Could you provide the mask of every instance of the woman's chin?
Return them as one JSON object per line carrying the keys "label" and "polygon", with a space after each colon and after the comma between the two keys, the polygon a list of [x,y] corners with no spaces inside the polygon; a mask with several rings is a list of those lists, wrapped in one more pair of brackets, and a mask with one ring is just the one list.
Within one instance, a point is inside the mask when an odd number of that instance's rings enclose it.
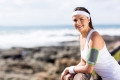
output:
{"label": "woman's chin", "polygon": [[76,29],[80,32],[82,31],[82,28],[80,28]]}

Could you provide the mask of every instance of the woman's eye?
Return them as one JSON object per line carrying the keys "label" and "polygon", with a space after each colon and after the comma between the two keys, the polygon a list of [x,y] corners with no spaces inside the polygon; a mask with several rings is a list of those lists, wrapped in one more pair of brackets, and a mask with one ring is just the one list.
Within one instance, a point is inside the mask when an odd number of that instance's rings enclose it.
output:
{"label": "woman's eye", "polygon": [[75,19],[72,21],[77,22],[77,20]]}
{"label": "woman's eye", "polygon": [[85,19],[80,19],[81,21]]}

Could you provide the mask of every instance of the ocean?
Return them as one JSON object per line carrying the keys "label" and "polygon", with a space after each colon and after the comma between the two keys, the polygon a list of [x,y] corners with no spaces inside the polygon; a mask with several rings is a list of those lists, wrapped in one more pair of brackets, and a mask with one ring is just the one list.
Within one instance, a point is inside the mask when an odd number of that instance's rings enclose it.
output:
{"label": "ocean", "polygon": [[[75,29],[72,25],[68,26],[70,25],[65,26],[61,25],[57,25],[59,26],[13,26],[15,27],[11,26],[6,26],[4,27],[0,26],[0,49],[7,49],[13,47],[24,47],[29,48],[43,46],[59,46],[60,41],[61,42],[68,41],[73,41],[78,40],[79,32],[76,30]],[[96,30],[102,35],[119,36],[120,36],[120,25],[94,25],[95,30]]]}

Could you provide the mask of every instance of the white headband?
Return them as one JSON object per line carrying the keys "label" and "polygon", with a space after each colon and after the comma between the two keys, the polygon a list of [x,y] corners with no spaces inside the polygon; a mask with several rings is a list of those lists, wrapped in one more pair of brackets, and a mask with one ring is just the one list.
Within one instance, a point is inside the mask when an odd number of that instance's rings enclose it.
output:
{"label": "white headband", "polygon": [[72,17],[75,15],[81,14],[87,16],[89,18],[90,18],[90,14],[86,13],[88,12],[80,11],[75,11],[72,13]]}

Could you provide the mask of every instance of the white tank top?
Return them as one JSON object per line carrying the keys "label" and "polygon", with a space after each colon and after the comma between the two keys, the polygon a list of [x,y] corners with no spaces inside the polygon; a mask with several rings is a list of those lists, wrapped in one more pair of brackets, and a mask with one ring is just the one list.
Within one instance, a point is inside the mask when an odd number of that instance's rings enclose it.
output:
{"label": "white tank top", "polygon": [[[94,66],[94,70],[98,75],[102,77],[102,80],[120,80],[120,66],[117,62],[111,55],[108,51],[105,44],[104,45],[104,46],[99,52],[98,58],[96,64]],[[81,57],[86,61],[87,60],[87,56],[89,52],[88,45],[89,40],[92,33],[93,32],[96,30],[91,30],[88,35],[86,40],[84,49],[83,52],[81,48]]]}

